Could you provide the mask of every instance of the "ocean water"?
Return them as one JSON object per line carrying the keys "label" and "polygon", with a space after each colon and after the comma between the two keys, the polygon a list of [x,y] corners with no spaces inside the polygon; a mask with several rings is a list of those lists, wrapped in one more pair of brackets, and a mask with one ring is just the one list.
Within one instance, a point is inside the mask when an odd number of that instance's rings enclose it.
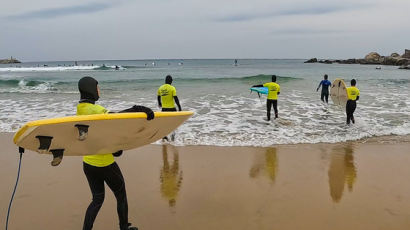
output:
{"label": "ocean water", "polygon": [[[313,143],[325,142],[330,143],[341,142],[385,135],[410,135],[410,71],[391,66],[383,66],[379,71],[373,65],[304,64],[302,60],[238,60],[238,66],[234,66],[232,58],[225,60],[148,60],[126,61],[79,61],[75,67],[73,62],[49,62],[0,65],[0,132],[14,132],[27,121],[64,116],[75,115],[79,95],[76,82],[83,76],[92,76],[98,80],[102,95],[98,103],[112,111],[119,111],[135,104],[147,106],[158,112],[156,93],[159,86],[163,84],[166,75],[171,74],[183,109],[194,111],[195,115],[177,130],[175,144],[180,145],[256,146],[272,146],[278,144]],[[320,92],[315,91],[324,74],[328,74],[330,82],[336,78],[343,78],[349,86],[350,79],[355,78],[361,94],[355,114],[356,124],[349,126],[345,125],[345,111],[333,105],[329,97],[329,106],[320,101]],[[270,81],[271,73],[279,76],[277,82],[282,86],[278,101],[279,119],[269,122],[263,120],[266,115],[266,96],[259,96],[249,91],[250,86]],[[120,70],[114,70],[117,64]]]}

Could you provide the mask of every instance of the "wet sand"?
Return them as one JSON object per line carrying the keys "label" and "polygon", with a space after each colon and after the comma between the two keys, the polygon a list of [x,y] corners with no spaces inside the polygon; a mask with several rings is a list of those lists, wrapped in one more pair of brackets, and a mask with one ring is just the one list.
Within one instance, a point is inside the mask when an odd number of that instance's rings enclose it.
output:
{"label": "wet sand", "polygon": [[[394,138],[379,138],[365,143],[355,142],[336,144],[310,144],[279,146],[272,148],[195,146],[177,147],[169,145],[151,145],[125,152],[117,161],[125,177],[128,197],[130,221],[141,229],[199,230],[204,229],[312,229],[316,230],[341,229],[410,229],[410,141],[398,141]],[[23,157],[20,181],[12,208],[9,229],[81,229],[84,213],[92,197],[82,170],[82,157],[65,157],[59,167],[50,167],[51,156],[27,151]],[[12,144],[12,134],[0,133],[0,221],[4,223],[10,198],[17,174],[18,158],[17,148]],[[106,200],[96,220],[94,229],[119,229],[114,195],[106,187]]]}

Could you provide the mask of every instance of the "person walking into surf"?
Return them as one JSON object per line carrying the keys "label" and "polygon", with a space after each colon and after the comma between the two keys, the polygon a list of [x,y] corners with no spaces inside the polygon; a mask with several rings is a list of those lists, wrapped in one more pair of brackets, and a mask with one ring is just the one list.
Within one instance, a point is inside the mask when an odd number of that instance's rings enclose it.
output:
{"label": "person walking into surf", "polygon": [[[135,227],[132,227],[128,220],[128,205],[124,179],[120,169],[114,159],[122,154],[122,150],[115,153],[111,153],[94,155],[87,155],[83,157],[83,170],[86,176],[92,195],[92,200],[88,207],[86,212],[83,226],[83,230],[91,230],[97,215],[104,201],[105,193],[105,187],[104,183],[106,183],[113,192],[117,201],[117,210],[119,221],[120,230],[139,230]],[[104,114],[109,112],[107,109],[94,103],[99,99],[99,94],[98,81],[91,77],[82,77],[77,84],[82,98],[77,106],[77,115]],[[122,112],[146,112],[148,121],[154,118],[154,114],[152,110],[143,106],[133,106],[132,108]]]}
{"label": "person walking into surf", "polygon": [[355,121],[353,113],[355,112],[356,106],[356,101],[358,101],[360,96],[360,92],[358,88],[356,86],[356,81],[357,80],[353,79],[351,81],[351,87],[349,87],[347,88],[347,92],[348,100],[346,104],[346,116],[347,114],[346,124],[350,125],[350,120],[354,125]]}
{"label": "person walking into surf", "polygon": [[178,107],[179,112],[180,111],[182,110],[177,95],[175,87],[171,85],[173,80],[171,75],[167,75],[165,79],[165,84],[164,84],[158,88],[157,95],[158,105],[161,109],[163,112],[168,111],[178,111],[175,107],[174,100]]}
{"label": "person walking into surf", "polygon": [[328,103],[329,91],[329,87],[331,84],[332,83],[328,80],[328,76],[326,73],[324,76],[324,80],[322,80],[317,88],[317,92],[322,85],[321,98],[321,100],[324,102]]}
{"label": "person walking into surf", "polygon": [[[176,112],[175,103],[178,107],[178,111],[182,111],[180,103],[178,98],[177,95],[175,87],[171,85],[173,81],[172,77],[171,75],[167,75],[165,79],[165,84],[161,85],[158,89],[157,93],[157,97],[158,105],[162,112]],[[174,132],[171,136],[172,141],[174,140],[175,136]],[[164,136],[163,140],[168,140],[168,137]]]}
{"label": "person walking into surf", "polygon": [[278,118],[278,113],[277,104],[278,96],[280,93],[280,85],[276,83],[276,79],[277,79],[276,75],[272,75],[272,82],[269,82],[262,85],[255,85],[251,87],[267,87],[268,89],[267,104],[267,119],[265,120],[270,121],[271,119],[271,110],[272,106],[273,106],[275,114],[275,119]]}

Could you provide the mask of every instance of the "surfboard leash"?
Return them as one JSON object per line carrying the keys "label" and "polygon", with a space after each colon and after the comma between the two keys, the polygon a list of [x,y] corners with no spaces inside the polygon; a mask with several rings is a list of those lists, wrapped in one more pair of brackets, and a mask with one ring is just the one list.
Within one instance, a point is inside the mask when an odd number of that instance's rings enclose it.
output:
{"label": "surfboard leash", "polygon": [[16,181],[12,195],[10,201],[8,208],[6,223],[5,229],[8,230],[8,224],[9,216],[12,204],[17,187],[20,175],[21,164],[22,160],[22,155],[24,152],[24,148],[20,147],[19,148],[19,161],[18,172]]}

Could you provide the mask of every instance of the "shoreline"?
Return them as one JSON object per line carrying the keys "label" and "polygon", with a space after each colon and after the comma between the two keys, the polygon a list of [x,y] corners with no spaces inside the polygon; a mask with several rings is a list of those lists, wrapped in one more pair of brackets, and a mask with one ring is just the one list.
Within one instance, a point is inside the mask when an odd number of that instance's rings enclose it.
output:
{"label": "shoreline", "polygon": [[[410,143],[410,135],[383,135],[381,136],[366,137],[359,139],[355,140],[351,140],[340,142],[329,142],[307,143],[298,143],[280,144],[276,144],[272,146],[233,146],[211,145],[175,145],[175,147],[233,147],[256,148],[262,148],[277,147],[281,146],[284,147],[288,146],[309,145],[333,144],[354,143],[391,143],[389,144],[396,143]],[[173,145],[172,143],[152,143],[147,146],[153,145],[151,146],[160,146],[164,144],[169,144]],[[9,135],[14,136],[15,132],[0,132],[0,135]],[[128,150],[131,151],[133,150]]]}
{"label": "shoreline", "polygon": [[[410,225],[410,185],[408,181],[410,158],[410,139],[408,135],[401,140],[389,136],[377,139],[331,144],[308,144],[280,145],[273,147],[234,147],[151,145],[128,151],[116,159],[125,178],[129,204],[129,221],[141,229],[304,229],[310,230],[345,229],[408,229]],[[34,225],[39,229],[81,229],[84,212],[92,198],[83,172],[81,157],[65,157],[59,167],[50,167],[51,156],[27,151],[23,156],[20,182],[14,200],[9,223],[10,229],[24,229]],[[5,220],[8,204],[15,181],[18,163],[17,147],[12,143],[12,133],[0,133],[0,143],[3,147],[0,153],[0,180],[2,184],[0,202],[0,219]],[[107,187],[105,201],[94,225],[95,229],[117,229],[116,201],[112,193]]]}

